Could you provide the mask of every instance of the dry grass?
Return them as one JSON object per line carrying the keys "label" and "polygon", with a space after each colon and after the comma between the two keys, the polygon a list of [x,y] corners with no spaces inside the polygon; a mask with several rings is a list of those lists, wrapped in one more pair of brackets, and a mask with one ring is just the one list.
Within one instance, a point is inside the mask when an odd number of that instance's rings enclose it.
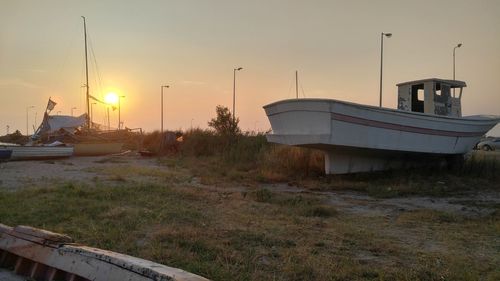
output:
{"label": "dry grass", "polygon": [[216,280],[481,280],[496,280],[500,275],[497,265],[500,261],[500,243],[498,236],[500,229],[500,212],[486,217],[468,218],[444,212],[425,210],[402,212],[392,217],[359,215],[345,212],[328,202],[319,194],[290,194],[259,187],[245,191],[215,190],[190,186],[189,182],[153,181],[154,177],[163,180],[167,174],[139,167],[127,166],[102,170],[102,175],[111,175],[120,170],[137,175],[143,175],[141,183],[126,180],[115,186],[99,180],[85,185],[59,184],[52,188],[30,188],[15,192],[0,192],[0,216],[6,225],[26,224],[69,234],[81,243],[125,253],[188,270]]}
{"label": "dry grass", "polygon": [[[99,178],[85,184],[61,183],[30,183],[32,187],[13,192],[0,192],[0,222],[11,225],[25,224],[69,234],[81,243],[148,259],[171,266],[179,267],[215,280],[500,280],[500,206],[490,206],[497,211],[485,216],[465,217],[459,214],[423,209],[412,211],[400,211],[386,215],[348,212],[317,192],[290,193],[275,191],[265,182],[288,182],[316,190],[356,190],[379,197],[419,195],[445,196],[478,189],[496,192],[500,190],[496,170],[498,165],[473,158],[459,171],[411,171],[327,177],[321,175],[322,157],[317,151],[269,145],[259,136],[241,140],[229,149],[216,149],[193,146],[180,147],[180,154],[158,159],[158,166],[141,166],[136,164],[103,162],[86,171],[98,173]],[[224,147],[214,139],[214,147]]]}

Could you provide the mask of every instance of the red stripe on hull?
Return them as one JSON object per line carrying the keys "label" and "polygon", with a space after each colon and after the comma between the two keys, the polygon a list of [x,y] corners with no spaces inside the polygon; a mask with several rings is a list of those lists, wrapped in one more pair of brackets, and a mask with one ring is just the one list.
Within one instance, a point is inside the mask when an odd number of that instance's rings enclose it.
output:
{"label": "red stripe on hull", "polygon": [[441,130],[431,129],[426,128],[409,126],[379,121],[366,119],[337,113],[332,113],[332,119],[335,120],[351,123],[367,126],[388,129],[408,132],[421,134],[434,135],[454,137],[476,137],[481,136],[485,133],[477,132],[462,132]]}

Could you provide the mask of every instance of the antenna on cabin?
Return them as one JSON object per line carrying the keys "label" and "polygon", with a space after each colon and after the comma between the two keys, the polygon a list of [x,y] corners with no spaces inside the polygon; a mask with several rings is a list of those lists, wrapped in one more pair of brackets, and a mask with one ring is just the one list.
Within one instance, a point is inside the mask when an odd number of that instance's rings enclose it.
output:
{"label": "antenna on cabin", "polygon": [[295,76],[296,80],[295,78],[296,82],[295,80],[296,84],[296,99],[298,99],[298,72],[296,69],[295,74]]}

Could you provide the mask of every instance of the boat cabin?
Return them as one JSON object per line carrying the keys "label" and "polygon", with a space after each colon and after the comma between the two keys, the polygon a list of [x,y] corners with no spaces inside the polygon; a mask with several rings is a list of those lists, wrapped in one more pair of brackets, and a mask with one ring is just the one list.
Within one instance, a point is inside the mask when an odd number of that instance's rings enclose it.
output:
{"label": "boat cabin", "polygon": [[466,83],[462,81],[432,78],[426,79],[401,83],[397,84],[398,88],[398,109],[400,110],[455,117],[461,117],[461,100],[463,88],[466,87]]}

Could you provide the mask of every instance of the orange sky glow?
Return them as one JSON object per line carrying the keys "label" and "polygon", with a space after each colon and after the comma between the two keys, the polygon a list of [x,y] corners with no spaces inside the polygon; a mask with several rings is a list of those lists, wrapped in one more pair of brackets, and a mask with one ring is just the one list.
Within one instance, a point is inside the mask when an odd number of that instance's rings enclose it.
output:
{"label": "orange sky glow", "polygon": [[[299,97],[337,99],[378,106],[380,54],[380,32],[392,32],[393,36],[384,41],[384,107],[396,108],[397,82],[433,77],[452,79],[452,52],[457,43],[464,43],[457,51],[456,78],[467,82],[462,103],[464,115],[489,114],[500,115],[500,92],[497,82],[500,76],[500,1],[491,0],[477,1],[452,0],[434,1],[302,1],[288,0],[224,1],[220,0],[208,1],[181,0],[175,1],[3,1],[0,13],[0,135],[5,134],[7,125],[12,133],[16,128],[25,134],[26,112],[28,106],[29,125],[40,122],[49,96],[58,103],[52,114],[70,115],[72,107],[75,116],[85,112],[83,29],[81,16],[86,16],[89,36],[90,93],[102,100],[109,91],[121,96],[121,112],[125,127],[151,131],[160,129],[160,94],[162,84],[171,86],[164,89],[165,127],[170,130],[194,127],[207,128],[207,123],[214,115],[217,104],[232,107],[233,68],[244,67],[236,75],[236,114],[244,131],[266,131],[271,128],[261,106],[278,100],[295,97],[295,70],[299,71]],[[106,124],[106,105],[94,104],[94,122]],[[111,111],[111,126],[117,127],[118,111]],[[500,136],[498,125],[490,134]]]}

